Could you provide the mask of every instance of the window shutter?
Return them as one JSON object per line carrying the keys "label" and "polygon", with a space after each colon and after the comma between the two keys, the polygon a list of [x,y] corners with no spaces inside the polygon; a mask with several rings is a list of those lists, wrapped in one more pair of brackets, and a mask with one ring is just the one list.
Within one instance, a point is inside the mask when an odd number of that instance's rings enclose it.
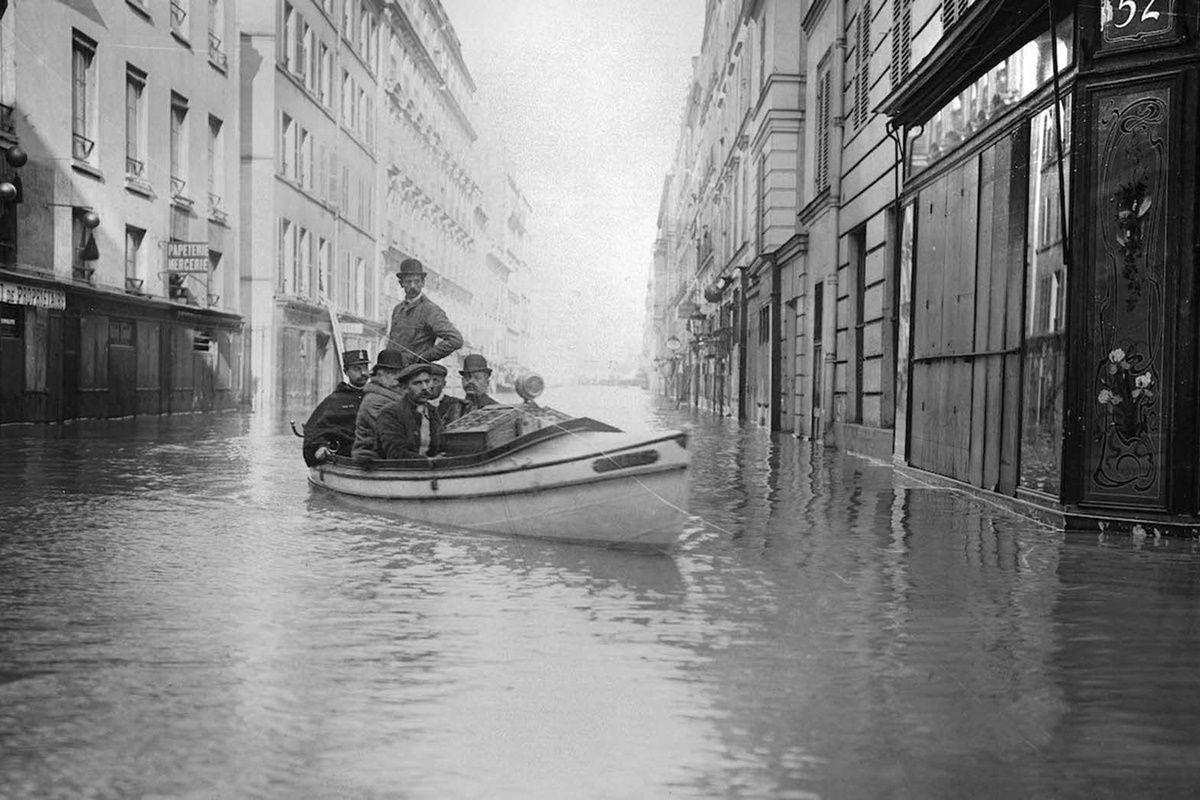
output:
{"label": "window shutter", "polygon": [[870,61],[872,53],[871,38],[871,21],[872,13],[870,0],[863,0],[859,15],[858,52],[858,62],[854,116],[855,127],[860,127],[866,123],[869,113],[870,69]]}
{"label": "window shutter", "polygon": [[909,75],[911,63],[911,0],[894,0],[894,15],[892,31],[892,52],[891,77],[893,89]]}

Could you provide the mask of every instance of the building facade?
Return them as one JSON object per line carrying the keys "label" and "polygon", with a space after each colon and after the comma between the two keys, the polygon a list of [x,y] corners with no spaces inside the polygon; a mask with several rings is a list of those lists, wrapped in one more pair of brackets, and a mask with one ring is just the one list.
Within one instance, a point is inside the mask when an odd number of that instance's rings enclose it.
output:
{"label": "building facade", "polygon": [[[747,305],[739,346],[747,350],[741,393],[746,400],[763,396],[754,347],[771,345],[769,361],[782,377],[779,409],[767,418],[746,406],[741,418],[905,464],[982,491],[1031,502],[1060,514],[1070,527],[1149,526],[1195,528],[1200,522],[1195,406],[1197,328],[1193,277],[1197,137],[1186,124],[1200,65],[1194,9],[1186,3],[1111,2],[1095,6],[998,0],[955,3],[932,0],[854,0],[810,3],[799,25],[803,76],[802,157],[796,164],[795,254],[778,282],[781,318],[765,335],[766,314]],[[669,239],[659,237],[653,273],[657,352],[687,337],[676,322],[707,311],[683,290],[698,267],[672,261]],[[665,189],[663,210],[673,208],[678,164]],[[769,181],[757,192],[760,208],[769,208]],[[753,264],[742,285],[753,292]]]}
{"label": "building facade", "polygon": [[338,347],[375,349],[385,330],[378,313],[377,207],[379,198],[377,136],[382,5],[370,0],[283,0],[240,5],[242,134],[241,217],[245,294],[242,302],[250,339],[250,366],[256,408],[310,407],[317,402],[340,372]]}
{"label": "building facade", "polygon": [[0,147],[5,151],[0,182],[0,424],[231,408],[243,401],[243,353],[236,195],[238,157],[237,56],[226,44],[236,40],[232,0],[177,0],[161,4],[135,0],[99,0],[86,4],[11,2],[0,11]]}
{"label": "building facade", "polygon": [[746,3],[713,1],[708,3],[701,52],[693,61],[693,81],[687,98],[672,168],[663,185],[654,255],[649,352],[659,392],[710,410],[779,427],[784,386],[792,384],[795,359],[779,357],[780,301],[794,282],[796,256],[805,249],[795,223],[803,115],[802,42],[794,35],[800,24],[800,2],[789,0]]}

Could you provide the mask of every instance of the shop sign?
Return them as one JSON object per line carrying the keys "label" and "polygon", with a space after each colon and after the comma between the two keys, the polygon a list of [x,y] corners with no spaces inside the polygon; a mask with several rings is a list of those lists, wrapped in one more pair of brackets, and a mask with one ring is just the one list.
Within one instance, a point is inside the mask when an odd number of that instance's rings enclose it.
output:
{"label": "shop sign", "polygon": [[209,254],[209,247],[207,242],[176,242],[167,242],[167,271],[177,273],[194,273],[207,274],[212,271]]}
{"label": "shop sign", "polygon": [[0,282],[0,302],[14,305],[31,306],[54,309],[66,309],[66,296],[64,291],[56,289],[23,285],[19,284]]}
{"label": "shop sign", "polygon": [[343,336],[353,336],[362,335],[364,331],[363,323],[350,322],[341,324],[341,329]]}

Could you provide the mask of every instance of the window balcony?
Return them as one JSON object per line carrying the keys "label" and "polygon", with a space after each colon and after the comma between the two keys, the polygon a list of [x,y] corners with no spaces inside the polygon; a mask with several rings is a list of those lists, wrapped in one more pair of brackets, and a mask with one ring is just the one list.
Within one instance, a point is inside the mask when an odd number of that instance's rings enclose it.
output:
{"label": "window balcony", "polygon": [[128,156],[126,158],[126,177],[132,180],[140,180],[144,178],[145,166],[144,162]]}
{"label": "window balcony", "polygon": [[125,281],[125,291],[130,294],[141,295],[144,283],[144,279],[126,276]]}
{"label": "window balcony", "polygon": [[223,225],[228,225],[228,213],[223,209],[222,202],[222,198],[218,195],[210,192],[208,195],[208,215],[210,219]]}
{"label": "window balcony", "polygon": [[72,138],[72,152],[75,159],[82,161],[88,161],[95,145],[94,141],[79,133],[73,133]]}
{"label": "window balcony", "polygon": [[0,103],[0,132],[11,134],[15,134],[14,106]]}
{"label": "window balcony", "polygon": [[170,7],[170,26],[172,31],[181,35],[186,35],[186,31],[184,27],[187,15],[187,11],[182,0],[171,0]]}
{"label": "window balcony", "polygon": [[93,278],[95,268],[84,265],[74,265],[72,271],[72,276],[74,280],[85,283],[90,284],[94,283]]}
{"label": "window balcony", "polygon": [[227,56],[222,47],[222,42],[215,32],[210,30],[208,35],[209,41],[209,61],[224,73],[227,69]]}

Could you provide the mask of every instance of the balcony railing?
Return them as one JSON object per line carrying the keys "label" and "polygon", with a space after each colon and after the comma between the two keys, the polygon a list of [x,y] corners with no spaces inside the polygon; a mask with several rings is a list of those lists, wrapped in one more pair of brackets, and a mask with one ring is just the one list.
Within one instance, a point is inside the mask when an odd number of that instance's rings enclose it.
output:
{"label": "balcony railing", "polygon": [[74,265],[72,272],[72,277],[76,280],[88,283],[92,283],[95,270],[93,267]]}
{"label": "balcony railing", "polygon": [[144,176],[145,166],[144,162],[129,156],[126,156],[126,173],[127,177],[140,179]]}
{"label": "balcony railing", "polygon": [[73,155],[75,159],[86,161],[90,158],[95,142],[79,133],[73,133],[72,137]]}
{"label": "balcony railing", "polygon": [[0,103],[0,131],[12,134],[15,133],[14,106]]}
{"label": "balcony railing", "polygon": [[187,11],[183,4],[182,0],[171,0],[170,7],[171,16],[170,21],[171,29],[177,32],[184,33],[183,28],[187,15]]}
{"label": "balcony railing", "polygon": [[144,279],[126,276],[125,281],[125,288],[127,293],[136,294],[141,294],[144,283]]}
{"label": "balcony railing", "polygon": [[171,191],[172,197],[179,198],[185,198],[186,180],[173,175],[172,175],[170,180],[171,182]]}
{"label": "balcony railing", "polygon": [[219,195],[209,192],[208,197],[209,206],[208,211],[210,219],[225,224],[228,222],[228,215],[222,206],[222,199]]}
{"label": "balcony railing", "polygon": [[223,50],[221,39],[217,36],[215,32],[210,30],[208,35],[209,37],[209,60],[223,71],[227,69],[227,56]]}

